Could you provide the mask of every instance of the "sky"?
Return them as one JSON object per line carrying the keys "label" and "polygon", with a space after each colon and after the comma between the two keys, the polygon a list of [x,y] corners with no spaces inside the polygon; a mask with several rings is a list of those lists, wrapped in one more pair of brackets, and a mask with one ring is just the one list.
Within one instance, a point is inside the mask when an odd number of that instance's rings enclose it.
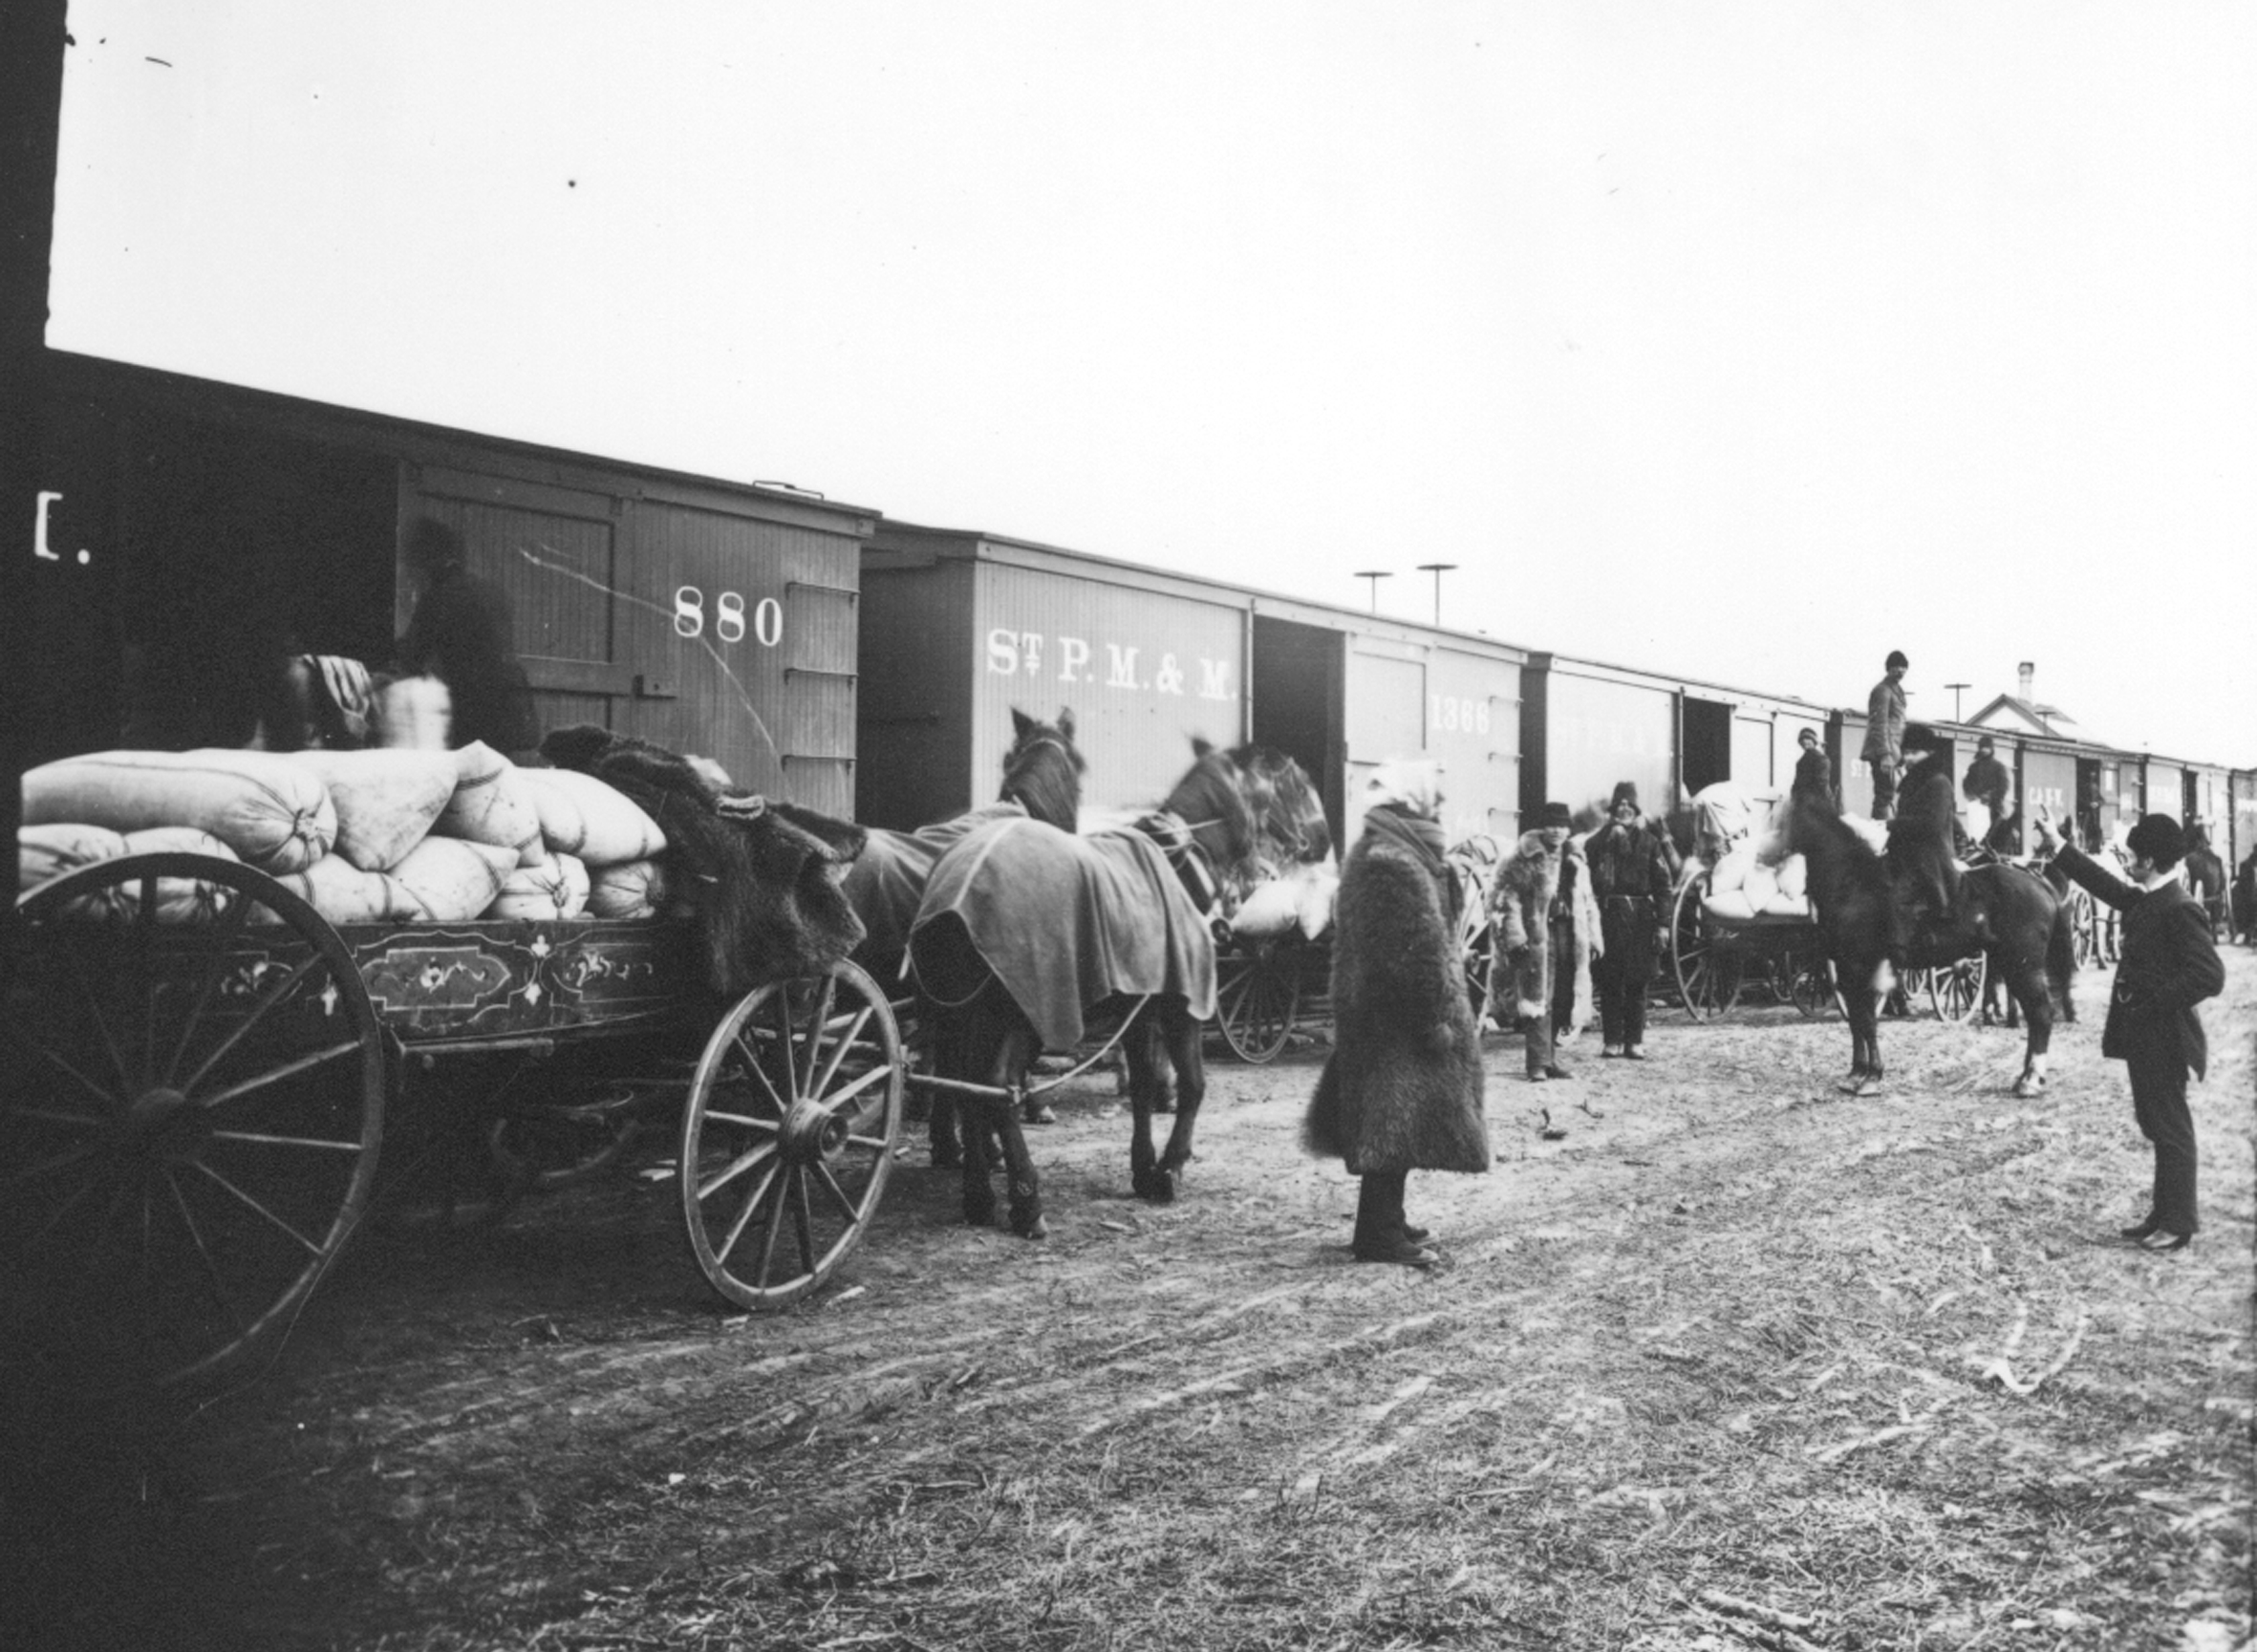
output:
{"label": "sky", "polygon": [[1315,0],[648,5],[564,0],[338,5],[85,0],[70,9],[49,342],[58,347],[471,430],[738,481],[783,481],[911,522],[983,530],[1360,608],[1376,596],[1381,612],[1431,621],[1439,561],[1443,623],[1531,648],[1859,708],[1891,648],[1907,652],[1913,716],[1973,715],[2033,663],[2035,694],[2117,745],[2244,767],[2257,762],[2257,7],[2206,3],[1795,4],[1575,0],[1396,6]]}

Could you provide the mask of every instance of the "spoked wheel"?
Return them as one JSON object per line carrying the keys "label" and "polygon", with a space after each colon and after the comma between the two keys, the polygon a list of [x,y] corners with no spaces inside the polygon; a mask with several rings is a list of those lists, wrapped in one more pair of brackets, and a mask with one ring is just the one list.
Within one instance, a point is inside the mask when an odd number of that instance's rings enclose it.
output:
{"label": "spoked wheel", "polygon": [[1672,963],[1683,1005],[1696,1021],[1709,1022],[1729,1011],[1738,997],[1744,962],[1730,947],[1722,927],[1706,912],[1701,899],[1709,885],[1706,872],[1686,882],[1677,892],[1671,926]]}
{"label": "spoked wheel", "polygon": [[1227,1043],[1241,1060],[1257,1065],[1272,1061],[1284,1047],[1299,1010],[1301,961],[1298,951],[1286,942],[1262,942],[1255,951],[1224,963],[1225,972],[1217,992],[1217,1017]]}
{"label": "spoked wheel", "polygon": [[2099,939],[2096,902],[2090,892],[2079,886],[2073,886],[2067,897],[2071,914],[2075,960],[2079,968],[2090,968],[2098,961]]}
{"label": "spoked wheel", "polygon": [[1834,987],[1829,961],[1821,953],[1795,952],[1788,955],[1783,966],[1788,973],[1788,996],[1795,1008],[1806,1019],[1816,1019],[1839,1004]]}
{"label": "spoked wheel", "polygon": [[898,1029],[883,990],[858,966],[841,961],[823,974],[757,988],[730,1008],[711,1034],[691,1083],[682,1127],[678,1184],[687,1237],[701,1272],[720,1296],[742,1308],[783,1308],[820,1287],[859,1242],[875,1211],[892,1168],[905,1091]]}
{"label": "spoked wheel", "polygon": [[6,1087],[0,1090],[0,1338],[57,1339],[80,1353],[102,1348],[152,1381],[215,1375],[283,1332],[358,1224],[374,1179],[387,1088],[386,1041],[355,961],[337,933],[311,906],[255,869],[189,853],[128,856],[57,877],[19,899],[23,950],[6,1008]]}
{"label": "spoked wheel", "polygon": [[1987,956],[1979,952],[1971,957],[1924,971],[1928,1000],[1941,1019],[1951,1024],[1965,1024],[1982,1005],[1987,976]]}
{"label": "spoked wheel", "polygon": [[1488,1011],[1492,970],[1494,966],[1494,925],[1486,904],[1486,892],[1477,889],[1470,893],[1462,906],[1459,926],[1459,951],[1472,1009],[1476,1021]]}

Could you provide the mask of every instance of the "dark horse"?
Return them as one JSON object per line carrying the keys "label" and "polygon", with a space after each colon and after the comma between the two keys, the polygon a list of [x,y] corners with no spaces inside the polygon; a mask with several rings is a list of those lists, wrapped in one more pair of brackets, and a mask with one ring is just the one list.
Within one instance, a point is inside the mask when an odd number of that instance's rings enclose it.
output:
{"label": "dark horse", "polygon": [[[2027,1023],[2026,1062],[2014,1092],[2027,1098],[2042,1090],[2055,1009],[2070,1010],[2075,950],[2068,908],[2044,878],[2018,867],[1999,864],[1973,868],[1961,875],[1959,898],[1947,919],[1916,926],[1903,918],[1913,940],[1907,962],[1916,967],[1941,967],[1982,953],[2001,976]],[[1785,848],[1805,856],[1810,902],[1853,1033],[1853,1064],[1840,1088],[1851,1094],[1870,1094],[1884,1077],[1878,1042],[1881,978],[1889,949],[1892,903],[1903,900],[1881,855],[1822,800],[1802,799],[1789,805]]]}
{"label": "dark horse", "polygon": [[[935,1027],[935,1078],[962,1111],[962,1207],[967,1222],[986,1226],[997,1215],[990,1159],[1000,1157],[1007,1174],[1010,1227],[1024,1237],[1043,1236],[1039,1182],[1024,1138],[1021,1107],[1030,1068],[1043,1050],[1073,1051],[1083,1041],[1085,1013],[1121,1018],[1132,1108],[1131,1180],[1136,1195],[1161,1203],[1175,1197],[1205,1087],[1200,1036],[1214,1000],[1214,941],[1210,923],[1222,878],[1237,875],[1255,849],[1255,825],[1230,762],[1203,742],[1194,741],[1195,762],[1160,805],[1128,828],[1076,837],[1029,820],[1001,819],[984,824],[949,849],[935,866],[909,945],[924,1015]],[[1165,1149],[1155,1152],[1150,1134],[1165,1059],[1177,1076],[1176,1113]],[[935,1163],[942,1161],[941,1108],[935,1107]]]}
{"label": "dark horse", "polygon": [[1218,754],[1236,773],[1236,787],[1254,817],[1257,841],[1248,874],[1256,881],[1282,873],[1298,863],[1320,863],[1332,853],[1333,844],[1321,795],[1297,759],[1272,747],[1243,743]]}

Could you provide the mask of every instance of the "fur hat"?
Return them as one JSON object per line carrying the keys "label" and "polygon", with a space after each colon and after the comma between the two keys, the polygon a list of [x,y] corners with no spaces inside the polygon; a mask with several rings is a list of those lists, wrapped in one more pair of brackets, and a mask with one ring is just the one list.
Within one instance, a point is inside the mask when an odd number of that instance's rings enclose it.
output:
{"label": "fur hat", "polygon": [[1816,730],[1808,726],[1804,726],[1798,732],[1796,738],[1798,742],[1816,746],[1818,742],[1818,736]]}
{"label": "fur hat", "polygon": [[1638,793],[1634,782],[1624,781],[1617,783],[1613,791],[1609,805],[1609,813],[1626,804],[1635,811],[1640,807]]}
{"label": "fur hat", "polygon": [[1983,735],[1978,738],[1977,744],[1977,752],[1984,753],[1994,751],[1995,743],[1992,738],[1988,735]]}
{"label": "fur hat", "polygon": [[1565,803],[1554,801],[1545,803],[1537,823],[1537,829],[1558,828],[1573,829],[1573,819],[1571,810]]}
{"label": "fur hat", "polygon": [[2167,815],[2149,813],[2142,816],[2126,836],[2126,847],[2133,854],[2145,857],[2165,869],[2179,863],[2185,852],[2184,835],[2179,822]]}
{"label": "fur hat", "polygon": [[1907,657],[1902,651],[1891,651],[1884,662],[1884,669],[1908,668],[1909,664]]}

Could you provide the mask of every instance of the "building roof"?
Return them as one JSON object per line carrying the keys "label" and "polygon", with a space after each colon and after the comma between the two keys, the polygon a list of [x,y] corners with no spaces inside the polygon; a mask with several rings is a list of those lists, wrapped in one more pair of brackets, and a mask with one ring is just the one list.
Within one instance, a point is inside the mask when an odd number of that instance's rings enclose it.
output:
{"label": "building roof", "polygon": [[1967,719],[1971,725],[2039,735],[2094,745],[2108,744],[2057,707],[2009,695],[2000,695]]}

